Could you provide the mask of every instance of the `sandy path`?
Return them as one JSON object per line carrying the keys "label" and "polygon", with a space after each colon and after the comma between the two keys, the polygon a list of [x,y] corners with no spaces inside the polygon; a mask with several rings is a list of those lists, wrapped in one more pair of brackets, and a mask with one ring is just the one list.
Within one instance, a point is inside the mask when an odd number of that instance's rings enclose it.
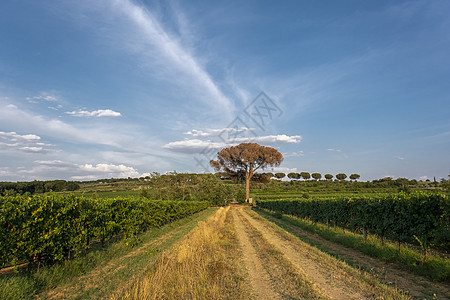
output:
{"label": "sandy path", "polygon": [[325,239],[316,234],[304,230],[296,226],[272,217],[268,217],[269,220],[281,223],[292,232],[299,235],[319,243],[331,250],[330,252],[338,255],[340,259],[353,262],[353,263],[377,274],[381,281],[391,284],[402,290],[407,291],[411,297],[419,299],[425,299],[431,297],[436,293],[436,299],[450,299],[450,287],[446,285],[430,281],[425,278],[400,269],[394,265],[386,262],[381,261],[357,251]]}
{"label": "sandy path", "polygon": [[256,299],[282,299],[272,288],[272,283],[268,274],[263,267],[262,263],[258,257],[255,249],[251,242],[243,224],[236,212],[236,208],[233,207],[231,211],[232,213],[235,227],[240,246],[243,250],[243,261],[249,274],[250,282],[253,288],[253,294]]}

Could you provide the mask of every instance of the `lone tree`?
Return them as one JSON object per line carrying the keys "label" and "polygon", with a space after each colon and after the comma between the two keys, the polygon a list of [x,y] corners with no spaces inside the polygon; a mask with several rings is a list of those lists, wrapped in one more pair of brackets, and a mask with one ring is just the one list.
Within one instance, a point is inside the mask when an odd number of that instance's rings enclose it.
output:
{"label": "lone tree", "polygon": [[223,170],[224,171],[231,175],[240,172],[245,172],[246,195],[246,199],[248,202],[250,187],[250,180],[258,169],[263,169],[266,167],[276,167],[280,165],[283,160],[282,154],[274,148],[262,146],[256,143],[242,143],[236,146],[233,146],[222,149],[217,155],[217,161],[213,160],[210,161],[210,165],[217,171]]}
{"label": "lone tree", "polygon": [[331,174],[325,174],[325,178],[328,180],[331,180],[333,177],[333,175]]}

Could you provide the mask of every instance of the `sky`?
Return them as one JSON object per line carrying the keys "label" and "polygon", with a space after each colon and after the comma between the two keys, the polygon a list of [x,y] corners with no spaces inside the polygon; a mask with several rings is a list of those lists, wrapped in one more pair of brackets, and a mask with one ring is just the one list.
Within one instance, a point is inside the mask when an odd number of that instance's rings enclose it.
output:
{"label": "sky", "polygon": [[265,169],[271,172],[305,172],[360,174],[363,181],[390,176],[422,180],[448,178],[450,168],[450,0],[381,1],[195,1],[97,0],[0,1],[0,181],[50,180],[55,179],[78,180],[147,176],[153,172],[213,172],[208,163],[221,148],[244,142],[254,142],[278,149],[285,158],[280,167]]}

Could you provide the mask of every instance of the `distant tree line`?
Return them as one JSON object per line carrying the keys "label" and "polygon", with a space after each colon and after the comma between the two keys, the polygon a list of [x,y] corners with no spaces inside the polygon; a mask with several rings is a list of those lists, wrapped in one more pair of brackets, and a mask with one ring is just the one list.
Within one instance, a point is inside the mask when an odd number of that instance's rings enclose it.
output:
{"label": "distant tree line", "polygon": [[[319,180],[322,179],[322,174],[316,172],[311,174],[308,172],[302,172],[298,173],[292,172],[287,174],[288,178],[292,180],[299,180],[301,179],[308,180],[312,178],[315,180]],[[325,174],[324,176],[326,180],[332,180],[333,178],[334,177],[338,180],[345,180],[347,177],[347,175],[343,173],[340,173],[334,176],[333,176],[332,174]],[[279,173],[263,173],[271,178],[274,178],[281,179],[285,177],[286,177],[286,174],[281,172],[277,172]],[[350,180],[355,180],[355,181],[360,178],[360,175],[355,173],[356,174],[351,174],[349,177]]]}
{"label": "distant tree line", "polygon": [[44,193],[52,191],[55,192],[70,191],[74,191],[80,188],[80,185],[76,182],[72,181],[58,180],[54,180],[52,181],[42,181],[20,182],[0,182],[0,195],[4,196],[20,194],[21,195],[27,193],[33,194],[40,193]]}

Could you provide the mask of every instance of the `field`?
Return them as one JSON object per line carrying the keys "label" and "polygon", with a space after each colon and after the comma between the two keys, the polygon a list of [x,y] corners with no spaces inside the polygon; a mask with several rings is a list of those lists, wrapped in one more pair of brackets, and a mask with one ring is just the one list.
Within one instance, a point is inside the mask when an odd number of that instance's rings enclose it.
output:
{"label": "field", "polygon": [[450,292],[449,225],[449,208],[448,189],[439,183],[417,182],[397,184],[393,182],[370,183],[313,181],[253,183],[251,196],[257,204],[252,206],[241,202],[243,186],[207,175],[174,175],[149,181],[136,179],[82,183],[77,191],[37,194],[1,196],[1,243],[0,299],[312,299],[449,299]]}

